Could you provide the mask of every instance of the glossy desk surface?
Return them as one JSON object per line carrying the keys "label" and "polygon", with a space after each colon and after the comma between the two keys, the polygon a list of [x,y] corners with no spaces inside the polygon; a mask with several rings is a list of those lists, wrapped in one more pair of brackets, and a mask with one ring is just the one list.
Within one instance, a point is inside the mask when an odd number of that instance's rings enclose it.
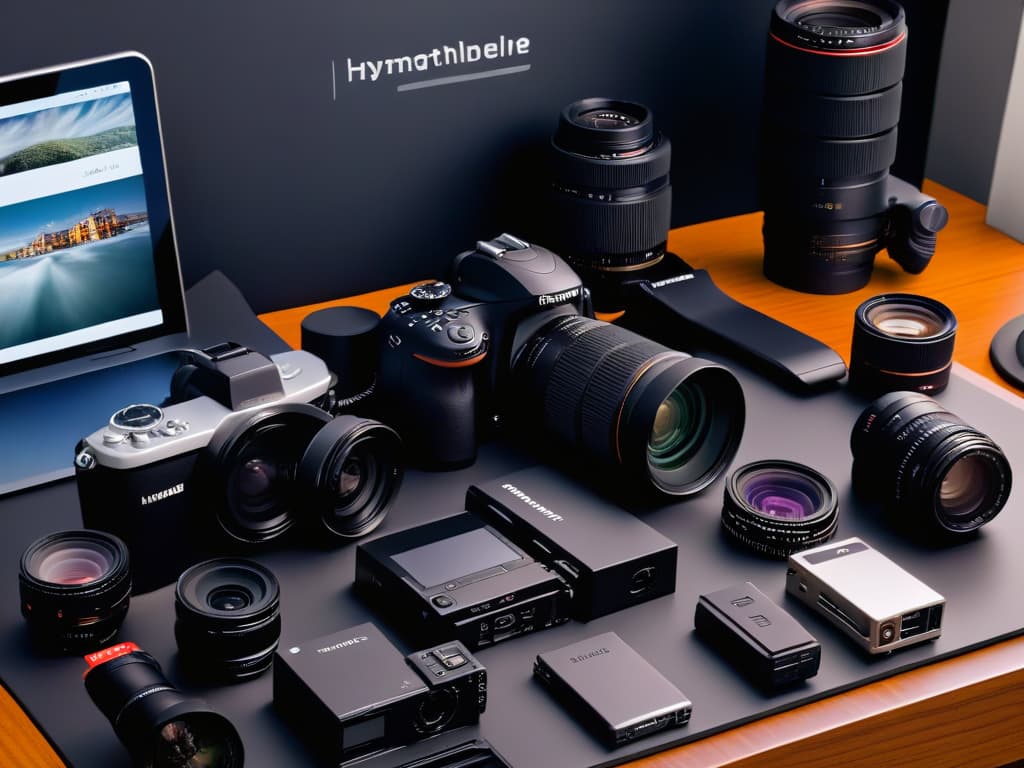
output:
{"label": "glossy desk surface", "polygon": [[[1000,766],[1024,758],[1024,640],[1023,636],[893,677],[632,763],[636,768],[731,768],[827,766],[886,768],[890,766],[977,767]],[[671,233],[669,247],[695,267],[708,269],[718,286],[734,298],[822,340],[848,359],[854,309],[867,297],[886,292],[909,292],[930,296],[946,303],[959,319],[955,361],[978,374],[978,385],[999,389],[1009,398],[1023,394],[1003,383],[988,360],[988,345],[1001,324],[1024,311],[1024,245],[984,225],[985,207],[932,182],[924,187],[950,209],[950,224],[940,235],[937,255],[922,275],[909,276],[881,254],[868,287],[842,296],[813,296],[783,289],[767,281],[761,273],[761,215],[756,213],[680,228]],[[62,766],[57,756],[12,699],[0,689],[0,766]],[[317,308],[341,304],[368,306],[382,312],[390,299],[405,292],[407,285],[367,295],[262,315],[261,319],[293,346],[299,347],[301,318]]]}

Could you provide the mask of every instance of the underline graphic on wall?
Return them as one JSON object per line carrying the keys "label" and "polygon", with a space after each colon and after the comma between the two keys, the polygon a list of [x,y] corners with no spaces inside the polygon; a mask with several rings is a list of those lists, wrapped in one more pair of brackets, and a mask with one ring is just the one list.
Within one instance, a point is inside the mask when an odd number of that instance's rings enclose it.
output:
{"label": "underline graphic on wall", "polygon": [[[531,64],[525,64],[460,75],[448,76],[401,84],[395,88],[399,92],[442,86],[476,80],[516,74],[531,70]],[[332,99],[337,101],[337,83],[335,62],[333,59],[331,63],[332,77]]]}

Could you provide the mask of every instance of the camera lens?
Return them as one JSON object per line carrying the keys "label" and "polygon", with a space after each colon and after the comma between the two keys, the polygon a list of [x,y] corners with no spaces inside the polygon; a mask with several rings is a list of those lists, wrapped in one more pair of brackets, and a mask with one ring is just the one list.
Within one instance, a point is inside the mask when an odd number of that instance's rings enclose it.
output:
{"label": "camera lens", "polygon": [[214,559],[189,567],[178,579],[175,592],[175,636],[183,663],[205,677],[240,680],[257,676],[270,667],[281,630],[279,585],[272,572],[258,563],[242,559]]}
{"label": "camera lens", "polygon": [[766,277],[784,286],[813,293],[845,293],[862,287],[870,278],[875,254],[882,248],[888,205],[888,172],[895,158],[907,35],[904,10],[896,3],[885,0],[781,0],[772,12],[767,50],[763,137],[762,188]]}
{"label": "camera lens", "polygon": [[155,768],[183,768],[190,766],[209,768],[241,768],[244,764],[244,748],[236,730],[227,718],[211,709],[201,700],[187,698],[169,683],[154,658],[131,643],[123,643],[85,657],[90,666],[85,676],[85,686],[93,702],[111,723],[119,739],[128,750],[137,765]]}
{"label": "camera lens", "polygon": [[687,495],[700,491],[718,477],[734,455],[742,433],[745,411],[742,389],[733,375],[721,366],[667,348],[623,328],[579,315],[564,315],[547,322],[524,346],[514,366],[525,392],[524,413],[538,413],[545,429],[595,462],[620,469],[631,479],[671,495]]}
{"label": "camera lens", "polygon": [[834,535],[838,522],[838,497],[834,486],[828,478],[810,467],[795,462],[780,460],[767,460],[750,463],[734,471],[726,483],[722,516],[723,528],[732,539],[747,547],[770,557],[785,558],[794,553],[827,541]]}
{"label": "camera lens", "polygon": [[47,535],[29,545],[21,556],[19,582],[22,614],[28,622],[33,640],[43,647],[62,652],[77,653],[101,647],[115,636],[125,617],[129,606],[131,587],[128,549],[120,539],[105,532],[90,530],[72,530]]}
{"label": "camera lens", "polygon": [[396,432],[380,422],[343,414],[322,427],[310,444],[300,461],[297,479],[302,495],[302,514],[307,519],[335,537],[354,538],[370,532],[384,519],[401,485],[403,470],[400,460],[401,442]]}
{"label": "camera lens", "polygon": [[671,216],[670,141],[655,130],[651,112],[641,104],[602,98],[587,98],[564,107],[552,143],[551,157],[553,181],[547,207],[547,238],[556,252],[565,256],[581,274],[593,293],[594,305],[601,310],[620,309],[620,299],[615,292],[615,275],[652,266],[664,256]]}
{"label": "camera lens", "polygon": [[422,733],[429,733],[441,730],[451,721],[456,712],[459,699],[456,691],[452,689],[439,689],[430,692],[422,701],[418,708],[414,724],[417,730]]}
{"label": "camera lens", "polygon": [[901,516],[905,525],[925,533],[962,533],[975,530],[995,517],[1004,506],[1010,491],[1012,477],[1010,465],[1000,448],[988,437],[967,424],[926,395],[908,392],[893,392],[882,396],[869,405],[858,418],[851,437],[854,489],[866,497],[881,499],[891,513]]}
{"label": "camera lens", "polygon": [[293,404],[272,407],[240,421],[229,421],[215,432],[203,455],[200,471],[207,486],[206,496],[221,527],[233,538],[249,543],[261,543],[279,537],[295,524],[296,489],[295,478],[300,459],[315,434],[330,420],[329,414],[308,404]]}
{"label": "camera lens", "polygon": [[951,310],[941,303],[930,298],[908,294],[891,294],[870,298],[856,309],[850,367],[850,386],[873,395],[899,390],[935,393],[942,391],[947,386],[951,369],[957,322]]}

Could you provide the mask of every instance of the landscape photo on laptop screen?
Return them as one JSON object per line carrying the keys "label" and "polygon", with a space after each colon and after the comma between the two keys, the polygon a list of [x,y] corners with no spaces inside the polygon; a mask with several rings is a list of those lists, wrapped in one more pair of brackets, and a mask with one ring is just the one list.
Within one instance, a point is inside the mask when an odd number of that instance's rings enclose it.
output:
{"label": "landscape photo on laptop screen", "polygon": [[130,84],[122,81],[0,107],[0,298],[0,365],[153,327],[163,323]]}

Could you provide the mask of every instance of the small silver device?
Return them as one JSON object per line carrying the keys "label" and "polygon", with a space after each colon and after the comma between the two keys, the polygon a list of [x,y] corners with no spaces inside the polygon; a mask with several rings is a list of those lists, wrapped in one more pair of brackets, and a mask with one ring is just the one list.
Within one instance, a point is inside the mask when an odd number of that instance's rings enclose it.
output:
{"label": "small silver device", "polygon": [[788,560],[787,591],[825,617],[871,654],[885,653],[940,636],[945,598],[881,553],[856,536],[791,555]]}

